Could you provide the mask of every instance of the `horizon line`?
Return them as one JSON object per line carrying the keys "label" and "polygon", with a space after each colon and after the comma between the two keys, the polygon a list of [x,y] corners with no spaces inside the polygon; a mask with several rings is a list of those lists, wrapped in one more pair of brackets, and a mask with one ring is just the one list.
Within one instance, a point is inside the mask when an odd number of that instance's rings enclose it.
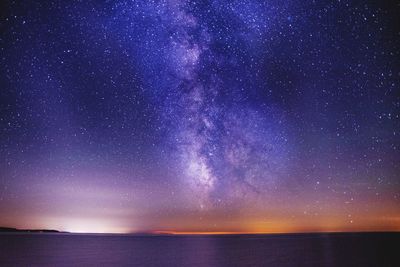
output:
{"label": "horizon line", "polygon": [[[35,232],[39,232],[43,231],[44,233],[48,232],[55,231],[55,233],[68,234],[88,234],[111,235],[177,235],[175,236],[183,235],[273,235],[296,234],[313,234],[348,233],[400,233],[400,229],[396,229],[366,230],[327,230],[305,231],[295,231],[279,232],[257,231],[186,231],[164,230],[145,231],[139,232],[77,232],[65,230],[61,230],[44,228],[37,229],[33,228],[19,228],[4,226],[0,226],[0,229],[3,228],[12,230],[13,229],[17,232],[27,232],[31,231]],[[2,232],[0,230],[0,233],[7,233],[6,231]],[[7,232],[9,233],[13,231]]]}

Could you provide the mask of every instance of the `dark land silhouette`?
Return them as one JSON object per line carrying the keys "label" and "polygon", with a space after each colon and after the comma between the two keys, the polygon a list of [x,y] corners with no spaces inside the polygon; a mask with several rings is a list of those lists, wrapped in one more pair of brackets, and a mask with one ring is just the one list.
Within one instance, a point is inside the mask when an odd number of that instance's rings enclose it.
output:
{"label": "dark land silhouette", "polygon": [[67,233],[65,232],[64,232],[52,229],[20,229],[9,227],[0,227],[0,233],[12,232],[13,233],[20,232],[37,233]]}

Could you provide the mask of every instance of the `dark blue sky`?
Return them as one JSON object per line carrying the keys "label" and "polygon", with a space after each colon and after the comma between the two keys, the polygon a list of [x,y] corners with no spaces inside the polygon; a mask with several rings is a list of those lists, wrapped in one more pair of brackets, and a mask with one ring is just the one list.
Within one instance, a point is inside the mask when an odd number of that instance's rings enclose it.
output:
{"label": "dark blue sky", "polygon": [[219,1],[172,1],[79,1],[68,3],[61,1],[5,1],[1,6],[0,37],[0,214],[0,225],[24,227],[43,227],[74,231],[109,232],[154,231],[229,231],[274,232],[356,230],[400,230],[399,110],[400,106],[399,81],[399,5],[394,1]]}

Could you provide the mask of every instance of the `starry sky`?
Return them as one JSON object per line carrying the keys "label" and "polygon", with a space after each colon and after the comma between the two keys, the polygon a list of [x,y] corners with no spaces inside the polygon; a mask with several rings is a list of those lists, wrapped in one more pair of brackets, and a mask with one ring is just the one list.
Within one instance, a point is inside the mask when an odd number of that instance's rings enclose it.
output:
{"label": "starry sky", "polygon": [[23,228],[47,228],[78,232],[243,232],[400,231],[400,63],[400,7],[398,1],[224,0],[194,1],[174,0],[144,1],[2,1],[0,21],[0,225]]}

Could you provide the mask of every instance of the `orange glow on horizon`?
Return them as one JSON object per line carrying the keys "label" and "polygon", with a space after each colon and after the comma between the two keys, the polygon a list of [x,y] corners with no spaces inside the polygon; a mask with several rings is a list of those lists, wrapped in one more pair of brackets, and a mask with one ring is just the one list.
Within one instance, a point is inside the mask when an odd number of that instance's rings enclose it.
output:
{"label": "orange glow on horizon", "polygon": [[222,232],[224,231],[218,232],[209,232],[195,231],[191,232],[181,231],[155,231],[151,232],[151,234],[162,235],[269,235],[290,234],[300,234],[321,233],[354,233],[361,232],[359,233],[366,232],[400,232],[400,228],[396,230],[390,230],[392,231],[384,230],[380,230],[370,231],[366,230],[352,231],[314,231],[308,232],[304,231],[294,232]]}

